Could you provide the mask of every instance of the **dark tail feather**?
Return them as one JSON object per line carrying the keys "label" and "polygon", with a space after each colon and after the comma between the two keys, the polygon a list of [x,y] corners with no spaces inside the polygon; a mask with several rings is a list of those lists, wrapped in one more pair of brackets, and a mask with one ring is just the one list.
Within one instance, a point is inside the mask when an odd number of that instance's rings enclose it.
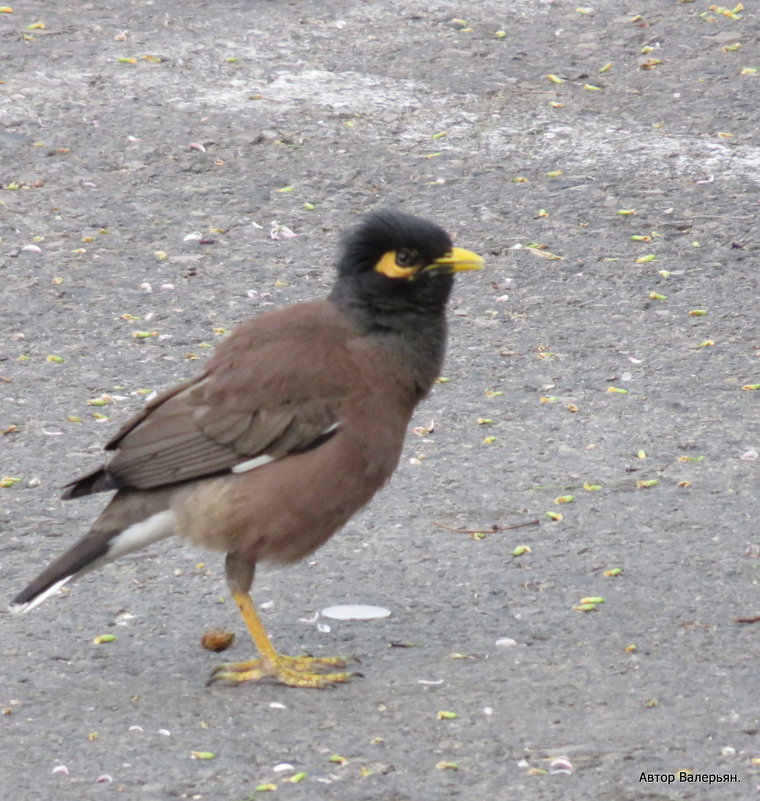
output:
{"label": "dark tail feather", "polygon": [[[168,507],[173,489],[160,488],[155,490],[122,490],[115,495],[96,521],[89,533],[58,558],[13,599],[10,608],[12,612],[29,611],[54,593],[67,582],[109,562],[175,533],[173,514]],[[102,469],[73,483],[70,497],[110,488],[105,483],[110,478]]]}
{"label": "dark tail feather", "polygon": [[96,535],[90,534],[58,558],[39,575],[20,593],[11,602],[10,611],[15,612],[27,611],[36,606],[56,591],[72,578],[97,566],[97,560],[107,553],[112,533],[100,532]]}

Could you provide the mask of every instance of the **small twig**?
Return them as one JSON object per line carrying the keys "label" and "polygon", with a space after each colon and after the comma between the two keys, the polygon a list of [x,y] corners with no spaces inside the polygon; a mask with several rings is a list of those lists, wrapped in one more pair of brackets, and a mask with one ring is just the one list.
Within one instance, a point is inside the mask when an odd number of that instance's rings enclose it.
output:
{"label": "small twig", "polygon": [[435,521],[433,521],[433,525],[446,530],[471,535],[482,535],[501,532],[507,530],[517,529],[525,527],[539,525],[540,521],[537,519],[510,525],[498,525],[494,524],[491,528],[487,529],[469,530],[451,526]]}
{"label": "small twig", "polygon": [[733,622],[744,624],[751,624],[760,622],[760,616],[753,616],[755,617],[743,618],[738,618]]}

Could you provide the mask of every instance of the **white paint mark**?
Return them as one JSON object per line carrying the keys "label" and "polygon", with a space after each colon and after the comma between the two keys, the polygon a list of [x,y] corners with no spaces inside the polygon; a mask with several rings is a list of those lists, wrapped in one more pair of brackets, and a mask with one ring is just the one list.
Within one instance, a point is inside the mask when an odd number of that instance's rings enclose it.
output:
{"label": "white paint mark", "polygon": [[391,613],[390,610],[382,607],[354,604],[349,604],[345,605],[336,605],[322,610],[321,613],[324,617],[340,620],[364,620],[388,617]]}

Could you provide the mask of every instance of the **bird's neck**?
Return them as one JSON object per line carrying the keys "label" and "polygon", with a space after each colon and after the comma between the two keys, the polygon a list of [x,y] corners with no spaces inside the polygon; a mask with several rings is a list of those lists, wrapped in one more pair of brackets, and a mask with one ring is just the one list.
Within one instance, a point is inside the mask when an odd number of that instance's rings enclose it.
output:
{"label": "bird's neck", "polygon": [[352,323],[360,334],[368,337],[389,351],[391,356],[407,367],[415,385],[414,391],[417,399],[425,397],[440,373],[444,357],[447,331],[445,309],[439,303],[434,307],[423,304],[411,304],[399,298],[366,299],[354,291],[343,292],[337,284],[329,298]]}

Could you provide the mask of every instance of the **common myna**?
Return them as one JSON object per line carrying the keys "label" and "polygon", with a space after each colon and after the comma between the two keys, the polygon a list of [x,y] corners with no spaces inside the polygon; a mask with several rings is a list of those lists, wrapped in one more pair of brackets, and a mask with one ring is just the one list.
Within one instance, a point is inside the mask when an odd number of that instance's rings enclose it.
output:
{"label": "common myna", "polygon": [[327,298],[270,311],[243,322],[216,350],[200,375],[155,397],[105,445],[113,454],[101,468],[65,486],[64,500],[104,491],[117,491],[88,534],[44,571],[12,601],[11,611],[30,610],[71,580],[150,543],[177,534],[198,545],[226,553],[226,581],[261,656],[251,662],[219,665],[208,680],[236,684],[273,676],[287,685],[316,688],[351,679],[344,658],[287,657],[274,650],[249,596],[256,564],[261,560],[284,564],[300,560],[319,547],[377,492],[397,467],[411,414],[439,374],[444,354],[446,331],[445,309],[455,272],[482,268],[480,256],[452,245],[450,237],[435,224],[397,211],[386,210],[371,214],[346,236],[337,266],[337,279]]}

